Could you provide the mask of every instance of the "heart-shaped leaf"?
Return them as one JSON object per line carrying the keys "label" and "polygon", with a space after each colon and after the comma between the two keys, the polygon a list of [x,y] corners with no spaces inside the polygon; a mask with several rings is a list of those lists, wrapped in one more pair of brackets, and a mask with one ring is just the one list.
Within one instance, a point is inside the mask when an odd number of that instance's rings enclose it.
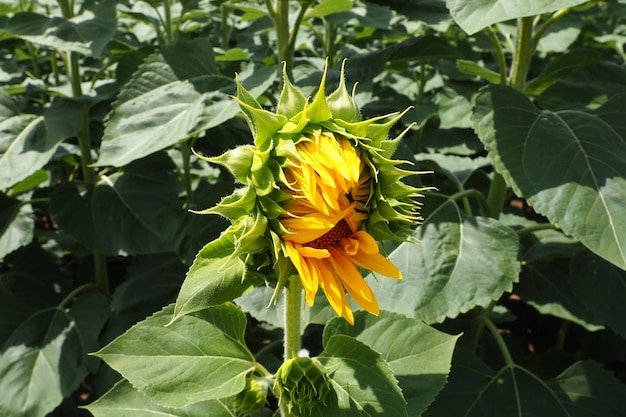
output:
{"label": "heart-shaped leaf", "polygon": [[500,297],[503,292],[512,290],[512,283],[517,281],[520,265],[517,259],[519,241],[513,230],[494,219],[482,217],[466,217],[452,201],[447,201],[428,217],[416,232],[415,237],[420,243],[402,243],[388,257],[402,272],[404,280],[368,277],[368,281],[379,301],[380,308],[420,319],[428,323],[440,322],[447,317],[452,318],[477,306],[485,306]]}
{"label": "heart-shaped leaf", "polygon": [[245,345],[244,336],[246,320],[244,314],[236,307],[230,304],[224,304],[183,316],[166,327],[172,318],[174,306],[170,306],[134,326],[95,354],[120,373],[137,389],[156,403],[170,407],[181,408],[193,403],[223,398],[237,394],[244,389],[246,375],[254,369],[255,359]]}
{"label": "heart-shaped leaf", "polygon": [[474,120],[475,128],[498,172],[502,174],[518,195],[526,198],[536,211],[546,216],[551,222],[560,226],[564,232],[578,239],[589,249],[622,269],[626,268],[626,169],[626,94],[617,95],[593,112],[573,111],[553,112],[536,108],[526,96],[509,87],[494,85],[484,88],[476,101]]}
{"label": "heart-shaped leaf", "polygon": [[0,393],[0,415],[8,417],[21,417],[25,416],[42,417],[54,410],[61,402],[67,396],[74,390],[87,374],[84,364],[86,357],[81,344],[81,340],[74,323],[70,317],[61,309],[47,309],[35,314],[18,326],[5,340],[0,351]]}
{"label": "heart-shaped leaf", "polygon": [[349,325],[346,321],[340,318],[335,319],[324,329],[324,341],[328,341],[334,334],[344,334],[354,337],[379,353],[384,358],[398,382],[407,403],[408,416],[418,417],[423,413],[446,383],[454,349],[458,336],[451,336],[436,330],[415,319],[383,311],[379,318],[361,311],[356,313],[354,326]]}

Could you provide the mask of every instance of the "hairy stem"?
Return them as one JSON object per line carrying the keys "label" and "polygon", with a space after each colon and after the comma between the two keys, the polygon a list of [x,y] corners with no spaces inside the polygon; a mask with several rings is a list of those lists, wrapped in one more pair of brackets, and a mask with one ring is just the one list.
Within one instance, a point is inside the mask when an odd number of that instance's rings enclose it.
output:
{"label": "hairy stem", "polygon": [[302,286],[298,276],[293,276],[289,279],[286,292],[285,307],[285,325],[284,348],[284,359],[286,360],[295,357],[301,348],[301,321],[302,299]]}

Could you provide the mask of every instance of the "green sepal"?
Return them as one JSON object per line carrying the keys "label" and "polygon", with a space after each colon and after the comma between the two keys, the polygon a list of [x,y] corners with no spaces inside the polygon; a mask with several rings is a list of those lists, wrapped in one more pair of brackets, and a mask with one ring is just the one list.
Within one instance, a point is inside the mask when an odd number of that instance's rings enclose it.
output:
{"label": "green sepal", "polygon": [[[237,95],[236,99],[239,103],[250,129],[253,136],[256,136],[257,131],[256,122],[254,115],[249,109],[250,108],[261,109],[262,107],[258,102],[243,86],[239,81],[237,74],[235,80],[237,88]],[[247,107],[242,106],[244,103]]]}
{"label": "green sepal", "polygon": [[265,152],[258,151],[254,153],[251,172],[251,181],[257,195],[262,196],[268,195],[270,193],[276,188],[275,180],[270,163],[270,155],[269,151]]}
{"label": "green sepal", "polygon": [[265,250],[269,247],[269,242],[266,235],[268,224],[267,219],[259,209],[254,217],[250,215],[241,218],[233,224],[234,230],[234,250],[231,257],[240,256],[246,253],[259,252]]}
{"label": "green sepal", "polygon": [[261,209],[267,218],[268,219],[277,219],[279,216],[288,214],[288,211],[279,204],[282,201],[276,198],[276,193],[280,193],[280,190],[276,190],[268,196],[262,196],[258,198],[259,205]]}
{"label": "green sepal", "polygon": [[344,60],[342,64],[339,85],[337,89],[327,97],[327,103],[330,109],[333,119],[340,119],[352,123],[360,121],[360,112],[353,98],[347,90],[345,83],[345,64],[346,60]]}
{"label": "green sepal", "polygon": [[240,106],[244,112],[252,118],[255,127],[254,138],[255,146],[260,150],[265,151],[271,147],[271,137],[278,132],[288,121],[286,117],[280,114],[272,113],[266,110],[253,107],[241,101],[239,101]]}
{"label": "green sepal", "polygon": [[327,60],[317,93],[313,101],[306,109],[308,120],[313,123],[318,123],[326,121],[332,118],[331,111],[326,100],[325,91],[325,84],[328,67],[328,62]]}
{"label": "green sepal", "polygon": [[286,72],[286,63],[283,63],[282,71],[283,75],[283,85],[277,108],[277,113],[284,115],[289,119],[299,113],[305,108],[306,102],[304,95],[292,85]]}
{"label": "green sepal", "polygon": [[250,174],[254,152],[254,147],[250,145],[243,145],[227,151],[218,157],[205,157],[193,151],[196,156],[206,161],[220,165],[224,167],[241,183],[245,184],[247,183],[247,179]]}
{"label": "green sepal", "polygon": [[236,189],[233,193],[225,197],[215,206],[204,210],[199,211],[189,210],[195,214],[218,214],[230,219],[236,219],[243,216],[249,215],[254,212],[257,197],[253,187],[245,187],[243,188]]}

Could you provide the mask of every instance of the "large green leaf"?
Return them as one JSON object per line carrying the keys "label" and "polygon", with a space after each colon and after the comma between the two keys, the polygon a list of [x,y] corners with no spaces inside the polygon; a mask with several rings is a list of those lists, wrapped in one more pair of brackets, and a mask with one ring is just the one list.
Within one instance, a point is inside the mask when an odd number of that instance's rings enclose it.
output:
{"label": "large green leaf", "polygon": [[0,189],[5,189],[28,177],[46,164],[53,155],[61,141],[75,135],[80,129],[82,117],[82,112],[80,104],[73,100],[57,98],[46,111],[43,117],[19,113],[16,108],[12,114],[5,111],[0,122],[0,170],[3,174],[0,178]]}
{"label": "large green leaf", "polygon": [[477,306],[485,306],[500,297],[503,292],[511,290],[513,282],[517,281],[520,265],[517,259],[518,239],[512,229],[493,219],[482,217],[466,217],[452,201],[447,201],[428,217],[417,231],[415,237],[420,243],[403,243],[390,254],[389,258],[402,272],[404,280],[394,280],[382,277],[375,279],[370,276],[368,281],[379,301],[381,309],[398,312],[410,317],[414,317],[429,323],[439,322],[448,317],[452,318]]}
{"label": "large green leaf", "polygon": [[623,417],[626,406],[626,388],[594,362],[577,362],[552,381],[545,382],[524,368],[517,366],[506,366],[496,372],[477,359],[465,354],[460,354],[454,358],[452,371],[447,385],[424,415],[424,417],[447,417],[451,416],[480,417],[495,415],[502,417],[534,416],[543,417]]}
{"label": "large green leaf", "polygon": [[[235,81],[219,74],[214,59],[212,45],[208,39],[199,38],[192,41],[182,41],[148,58],[122,90],[113,107],[104,135],[97,165],[123,166],[130,162],[175,144],[182,140],[218,125],[235,116],[239,111],[238,103],[227,95],[236,92]],[[250,66],[240,74],[240,81],[252,85],[251,94],[259,95],[274,81],[275,69],[270,67],[254,68]]]}
{"label": "large green leaf", "polygon": [[150,400],[150,398],[133,389],[132,385],[126,380],[122,380],[101,397],[85,407],[88,410],[96,417],[119,417],[123,416],[144,417],[236,417],[235,412],[230,410],[224,400],[215,400],[205,401],[187,405],[181,408],[172,408],[159,405]]}
{"label": "large green leaf", "polygon": [[572,258],[570,269],[570,281],[573,291],[582,301],[585,306],[595,313],[595,315],[618,334],[626,339],[626,306],[624,302],[626,298],[626,272],[588,252],[584,252]]}
{"label": "large green leaf", "polygon": [[170,306],[134,326],[95,354],[120,373],[137,389],[158,404],[178,408],[203,401],[219,399],[237,394],[244,389],[246,375],[254,369],[254,359],[244,343],[245,316],[238,308],[230,304],[224,304],[186,315],[166,327],[172,318],[174,306]]}
{"label": "large green leaf", "polygon": [[139,254],[174,251],[180,238],[179,229],[185,216],[190,215],[182,209],[178,194],[177,175],[174,164],[163,152],[129,164],[122,170],[110,176],[102,176],[94,189],[81,191],[76,183],[56,188],[51,197],[50,207],[58,223],[65,232],[77,238],[88,247],[107,254]]}
{"label": "large green leaf", "polygon": [[0,262],[8,254],[22,246],[24,246],[32,240],[33,235],[34,223],[31,206],[27,204],[23,204],[19,200],[8,197],[4,194],[0,194]]}
{"label": "large green leaf", "polygon": [[251,288],[251,282],[244,277],[245,266],[238,256],[232,256],[235,248],[233,227],[224,232],[219,238],[207,244],[197,255],[188,272],[177,299],[174,316],[175,321],[184,315],[235,299]]}
{"label": "large green leaf", "polygon": [[59,17],[50,17],[31,12],[16,13],[13,17],[9,19],[4,28],[7,32],[27,40],[37,45],[51,47],[63,51],[72,51],[91,56],[99,56],[115,33],[117,27],[115,1],[108,0],[92,4],[85,8],[83,13],[71,19],[66,19]]}
{"label": "large green leaf", "polygon": [[446,4],[452,16],[458,25],[468,34],[472,34],[492,24],[522,17],[538,15],[555,11],[580,4],[584,3],[588,0],[539,0],[518,2],[493,0],[446,0]]}
{"label": "large green leaf", "polygon": [[454,349],[458,336],[451,336],[438,331],[414,319],[383,311],[379,318],[364,312],[356,312],[354,326],[349,325],[344,319],[336,318],[324,329],[324,341],[327,342],[334,334],[344,334],[354,337],[379,353],[388,364],[393,374],[397,378],[404,397],[407,402],[408,416],[419,417],[426,409],[446,383]]}
{"label": "large green leaf", "polygon": [[326,404],[317,401],[312,408],[310,417],[344,416],[349,417],[385,417],[390,416],[407,417],[406,403],[388,364],[384,361],[381,355],[353,337],[337,334],[328,338],[323,351],[318,358],[321,363],[328,371],[333,390],[331,397],[326,399]]}
{"label": "large green leaf", "polygon": [[87,374],[84,364],[85,353],[82,349],[80,337],[71,318],[62,309],[48,309],[35,314],[18,326],[6,339],[0,351],[0,414],[4,417],[43,417],[55,408],[74,390]]}
{"label": "large green leaf", "polygon": [[562,228],[564,232],[573,236],[594,252],[622,269],[626,269],[626,173],[626,94],[617,95],[593,112],[571,111],[552,112],[536,108],[526,96],[509,87],[492,85],[484,89],[477,99],[474,118],[475,128],[496,168],[519,195],[525,197],[534,209]]}
{"label": "large green leaf", "polygon": [[341,12],[348,11],[352,8],[353,0],[323,0],[318,4],[306,13],[305,19],[317,17],[322,17],[333,14]]}

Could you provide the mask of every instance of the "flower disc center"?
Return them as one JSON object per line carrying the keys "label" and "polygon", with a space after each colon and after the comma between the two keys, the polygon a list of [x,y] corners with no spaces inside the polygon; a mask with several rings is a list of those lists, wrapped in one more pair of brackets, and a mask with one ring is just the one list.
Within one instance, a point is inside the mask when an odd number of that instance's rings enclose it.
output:
{"label": "flower disc center", "polygon": [[353,233],[350,226],[346,220],[342,219],[329,231],[322,236],[310,242],[305,245],[317,249],[324,248],[330,246],[334,246],[338,244],[343,238],[348,237]]}

